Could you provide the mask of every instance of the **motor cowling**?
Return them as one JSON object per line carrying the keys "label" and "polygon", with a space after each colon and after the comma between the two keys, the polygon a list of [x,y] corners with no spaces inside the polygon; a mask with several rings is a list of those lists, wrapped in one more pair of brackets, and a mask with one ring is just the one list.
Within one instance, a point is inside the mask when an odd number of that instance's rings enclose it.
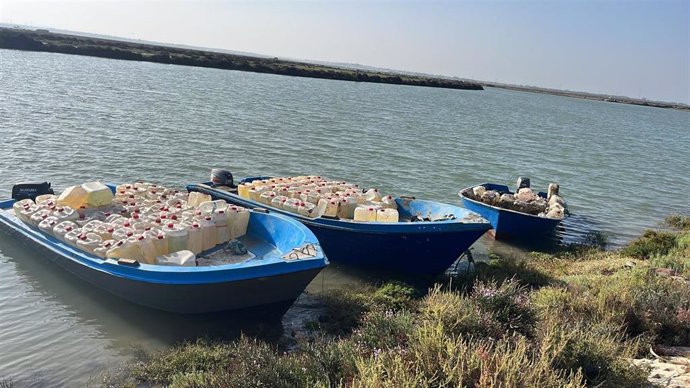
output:
{"label": "motor cowling", "polygon": [[232,173],[230,171],[222,169],[212,169],[211,174],[211,181],[214,186],[222,186],[235,187]]}
{"label": "motor cowling", "polygon": [[24,183],[15,184],[12,188],[12,199],[19,201],[25,199],[30,199],[35,200],[38,196],[46,194],[55,194],[51,187],[51,183],[47,182],[28,182]]}

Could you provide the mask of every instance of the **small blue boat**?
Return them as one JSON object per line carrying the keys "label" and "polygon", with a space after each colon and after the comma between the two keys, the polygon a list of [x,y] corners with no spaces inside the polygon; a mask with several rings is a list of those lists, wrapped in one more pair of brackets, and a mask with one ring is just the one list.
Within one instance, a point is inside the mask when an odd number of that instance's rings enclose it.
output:
{"label": "small blue boat", "polygon": [[[538,216],[490,205],[470,198],[464,194],[473,188],[472,187],[464,189],[459,192],[464,207],[479,214],[490,222],[493,228],[491,232],[497,239],[521,239],[547,236],[554,233],[557,227],[562,220],[543,217]],[[506,193],[513,194],[507,186],[498,184],[487,183],[480,185],[489,190],[495,190],[502,194]],[[545,198],[547,194],[539,191],[538,196]]]}
{"label": "small blue boat", "polygon": [[[178,313],[201,313],[269,306],[284,308],[292,303],[328,262],[314,234],[302,224],[288,217],[257,211],[251,211],[247,234],[240,239],[255,257],[238,263],[195,267],[150,265],[143,263],[104,259],[73,247],[16,218],[12,207],[16,200],[0,201],[0,230],[35,249],[42,259],[49,259],[80,278],[103,290],[137,304],[161,310]],[[307,254],[294,254],[300,250]]]}
{"label": "small blue boat", "polygon": [[[210,194],[215,197],[224,199],[228,202],[249,208],[268,208],[272,212],[281,214],[298,220],[304,224],[316,235],[329,259],[334,262],[381,269],[391,272],[411,274],[421,276],[433,276],[444,272],[478,239],[490,228],[490,224],[477,214],[457,206],[407,197],[396,198],[401,221],[396,223],[364,222],[321,217],[311,218],[266,205],[214,187],[209,182],[200,184],[191,184],[187,186],[188,191],[197,191]],[[411,218],[416,216],[438,221],[410,222]],[[268,177],[250,177],[240,182],[247,182]]]}

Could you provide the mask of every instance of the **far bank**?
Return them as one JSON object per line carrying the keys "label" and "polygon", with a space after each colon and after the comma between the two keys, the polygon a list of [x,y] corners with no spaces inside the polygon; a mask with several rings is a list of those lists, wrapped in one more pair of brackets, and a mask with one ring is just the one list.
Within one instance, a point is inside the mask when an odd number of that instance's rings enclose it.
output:
{"label": "far bank", "polygon": [[314,78],[361,82],[392,84],[468,90],[483,90],[481,84],[453,79],[379,71],[361,70],[271,58],[240,55],[210,51],[151,44],[137,43],[124,41],[55,33],[45,30],[0,28],[0,48],[28,51],[48,52],[137,61],[211,68]]}

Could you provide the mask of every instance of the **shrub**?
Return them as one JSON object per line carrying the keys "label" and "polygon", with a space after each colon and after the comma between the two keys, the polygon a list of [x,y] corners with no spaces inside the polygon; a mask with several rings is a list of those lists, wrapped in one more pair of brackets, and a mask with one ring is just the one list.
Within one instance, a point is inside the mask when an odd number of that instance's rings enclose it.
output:
{"label": "shrub", "polygon": [[677,242],[678,247],[682,249],[686,249],[690,248],[690,232],[689,234],[685,234],[678,237]]}
{"label": "shrub", "polygon": [[603,231],[591,231],[586,234],[584,240],[584,245],[596,249],[601,250],[605,250],[609,246],[611,234]]}
{"label": "shrub", "polygon": [[[687,277],[690,276],[690,251],[688,256],[683,252],[674,251],[664,256],[656,256],[649,260],[650,266],[653,268],[667,268],[672,270],[679,274]],[[683,240],[679,238],[679,247],[685,249]],[[688,242],[690,242],[690,235],[688,235]]]}
{"label": "shrub", "polygon": [[180,346],[175,347],[165,352],[151,355],[145,362],[139,363],[132,372],[134,378],[157,384],[170,384],[172,376],[178,374],[214,372],[222,369],[227,361],[232,355],[232,347],[218,344],[213,344],[203,340],[199,340],[193,343],[186,343]]}
{"label": "shrub", "polygon": [[609,246],[611,234],[603,231],[589,231],[584,235],[580,241],[570,243],[563,245],[560,249],[560,253],[564,254],[585,255],[593,252],[606,250],[605,249]]}
{"label": "shrub", "polygon": [[471,335],[482,338],[487,337],[498,338],[504,335],[501,325],[493,319],[492,315],[486,311],[482,311],[473,301],[456,293],[450,292],[442,292],[439,287],[435,287],[423,301],[420,306],[420,318],[422,321],[437,325],[448,335]]}
{"label": "shrub", "polygon": [[440,325],[446,333],[454,335],[464,334],[479,337],[485,337],[498,338],[516,332],[523,334],[529,334],[535,318],[530,306],[526,288],[520,286],[514,281],[505,281],[499,285],[495,282],[485,283],[479,281],[469,296],[451,292],[442,292],[439,287],[434,288],[420,304],[420,315],[423,320]]}
{"label": "shrub", "polygon": [[499,258],[492,254],[489,261],[474,263],[474,271],[464,271],[450,278],[447,283],[451,289],[457,289],[471,292],[476,282],[501,282],[509,280],[515,280],[527,286],[535,288],[541,287],[550,284],[555,281],[550,275],[533,265],[532,260],[503,259]]}
{"label": "shrub", "polygon": [[325,309],[324,315],[319,320],[317,327],[329,334],[340,336],[351,334],[352,330],[359,326],[361,320],[364,314],[370,310],[370,297],[363,291],[332,290],[323,294],[322,297]]}
{"label": "shrub", "polygon": [[534,292],[531,296],[532,303],[540,319],[547,319],[550,317],[558,317],[564,321],[570,321],[576,319],[592,319],[596,314],[596,309],[591,296],[585,293],[589,292],[581,288],[572,287],[554,287],[546,287]]}
{"label": "shrub", "polygon": [[676,246],[676,236],[674,233],[659,231],[648,230],[639,238],[632,242],[621,251],[624,255],[640,259],[648,259],[653,256],[658,255],[665,255]]}
{"label": "shrub", "polygon": [[444,387],[467,386],[477,387],[514,386],[537,387],[582,387],[580,375],[576,372],[568,374],[553,370],[547,360],[532,358],[528,343],[523,338],[503,339],[496,342],[484,339],[475,339],[449,335],[438,325],[424,324],[414,332],[407,350],[386,352],[370,357],[360,357],[357,361],[358,374],[353,378],[353,387]]}
{"label": "shrub", "polygon": [[690,344],[690,323],[687,312],[690,311],[690,288],[671,278],[658,276],[644,268],[639,268],[633,270],[621,271],[611,275],[584,275],[571,278],[567,287],[549,287],[543,288],[532,294],[533,305],[541,319],[556,316],[566,321],[576,319],[594,323],[601,322],[623,327],[629,337],[643,336],[656,339],[657,342],[674,345]]}
{"label": "shrub", "polygon": [[411,308],[414,302],[413,299],[418,292],[411,286],[402,282],[394,281],[386,283],[375,291],[373,295],[373,303],[385,310],[392,310],[396,311]]}
{"label": "shrub", "polygon": [[490,312],[493,319],[497,321],[504,329],[507,332],[516,331],[522,334],[529,334],[535,321],[535,317],[530,305],[527,288],[518,284],[515,280],[507,280],[498,285],[496,282],[482,283],[477,284],[474,289],[471,298],[477,305],[479,309]]}
{"label": "shrub", "polygon": [[408,340],[408,335],[413,329],[413,317],[409,312],[373,311],[364,316],[361,327],[355,330],[351,339],[363,350],[371,352],[375,352],[381,349],[389,349],[406,345]]}
{"label": "shrub", "polygon": [[358,349],[352,341],[346,340],[340,340],[334,341],[330,339],[321,337],[314,341],[301,343],[300,346],[300,352],[302,353],[303,367],[312,368],[316,368],[321,376],[325,377],[327,381],[326,386],[335,387],[344,385],[345,382],[351,380],[352,376],[356,374],[356,368],[355,361],[358,354]]}
{"label": "shrub", "polygon": [[670,345],[690,345],[690,290],[687,285],[670,278],[657,276],[652,273],[643,273],[639,272],[635,276],[636,283],[626,286],[626,282],[621,282],[611,292],[621,292],[624,287],[630,287],[632,296],[630,303],[631,308],[626,317],[626,323],[638,324],[642,330],[658,337],[658,341]]}
{"label": "shrub", "polygon": [[556,317],[552,317],[542,322],[539,328],[540,349],[541,357],[550,360],[552,366],[567,373],[581,372],[587,385],[601,387],[638,387],[646,384],[646,373],[630,363],[627,359],[635,357],[639,350],[639,341],[625,341],[620,329],[606,324],[593,324],[580,321],[568,323]]}
{"label": "shrub", "polygon": [[376,290],[368,287],[355,290],[332,290],[321,295],[325,312],[318,322],[311,322],[307,324],[309,328],[322,330],[328,334],[339,336],[349,335],[352,331],[360,326],[365,315],[370,311],[400,311],[412,308],[416,302],[414,298],[417,292],[414,288],[404,283],[395,281],[386,283]]}
{"label": "shrub", "polygon": [[300,358],[292,355],[281,355],[268,344],[242,336],[238,341],[228,344],[216,344],[203,341],[181,345],[166,352],[153,355],[147,363],[138,365],[131,375],[137,380],[148,383],[175,387],[237,386],[250,387],[283,387],[310,386],[324,379],[320,369],[312,367],[304,368]]}
{"label": "shrub", "polygon": [[666,224],[676,229],[687,231],[690,230],[690,216],[680,215],[670,215],[665,220]]}

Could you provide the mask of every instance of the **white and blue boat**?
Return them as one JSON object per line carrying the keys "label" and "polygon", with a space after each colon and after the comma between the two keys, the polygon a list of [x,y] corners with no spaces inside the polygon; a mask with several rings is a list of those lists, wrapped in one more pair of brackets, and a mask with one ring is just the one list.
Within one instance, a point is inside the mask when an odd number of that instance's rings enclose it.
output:
{"label": "white and blue boat", "polygon": [[202,313],[259,307],[283,308],[291,304],[321,270],[327,266],[328,262],[314,234],[296,220],[276,214],[258,211],[251,211],[246,235],[240,239],[255,257],[235,263],[207,266],[165,266],[109,259],[103,259],[67,244],[18,219],[13,210],[14,199],[0,201],[0,231],[29,246],[42,259],[53,261],[66,270],[94,286],[134,303],[156,309],[177,313]]}
{"label": "white and blue boat", "polygon": [[[420,276],[434,276],[444,272],[478,239],[492,227],[487,221],[475,213],[458,206],[407,197],[395,198],[401,222],[392,223],[372,222],[359,222],[354,220],[321,217],[311,218],[263,204],[240,196],[235,193],[215,187],[211,182],[187,185],[188,191],[199,191],[225,200],[230,203],[249,208],[267,208],[271,211],[300,221],[315,233],[330,261],[351,265],[374,268],[389,272],[409,274]],[[269,177],[249,177],[240,182],[248,182]],[[425,219],[434,221],[411,222],[412,219]]]}

